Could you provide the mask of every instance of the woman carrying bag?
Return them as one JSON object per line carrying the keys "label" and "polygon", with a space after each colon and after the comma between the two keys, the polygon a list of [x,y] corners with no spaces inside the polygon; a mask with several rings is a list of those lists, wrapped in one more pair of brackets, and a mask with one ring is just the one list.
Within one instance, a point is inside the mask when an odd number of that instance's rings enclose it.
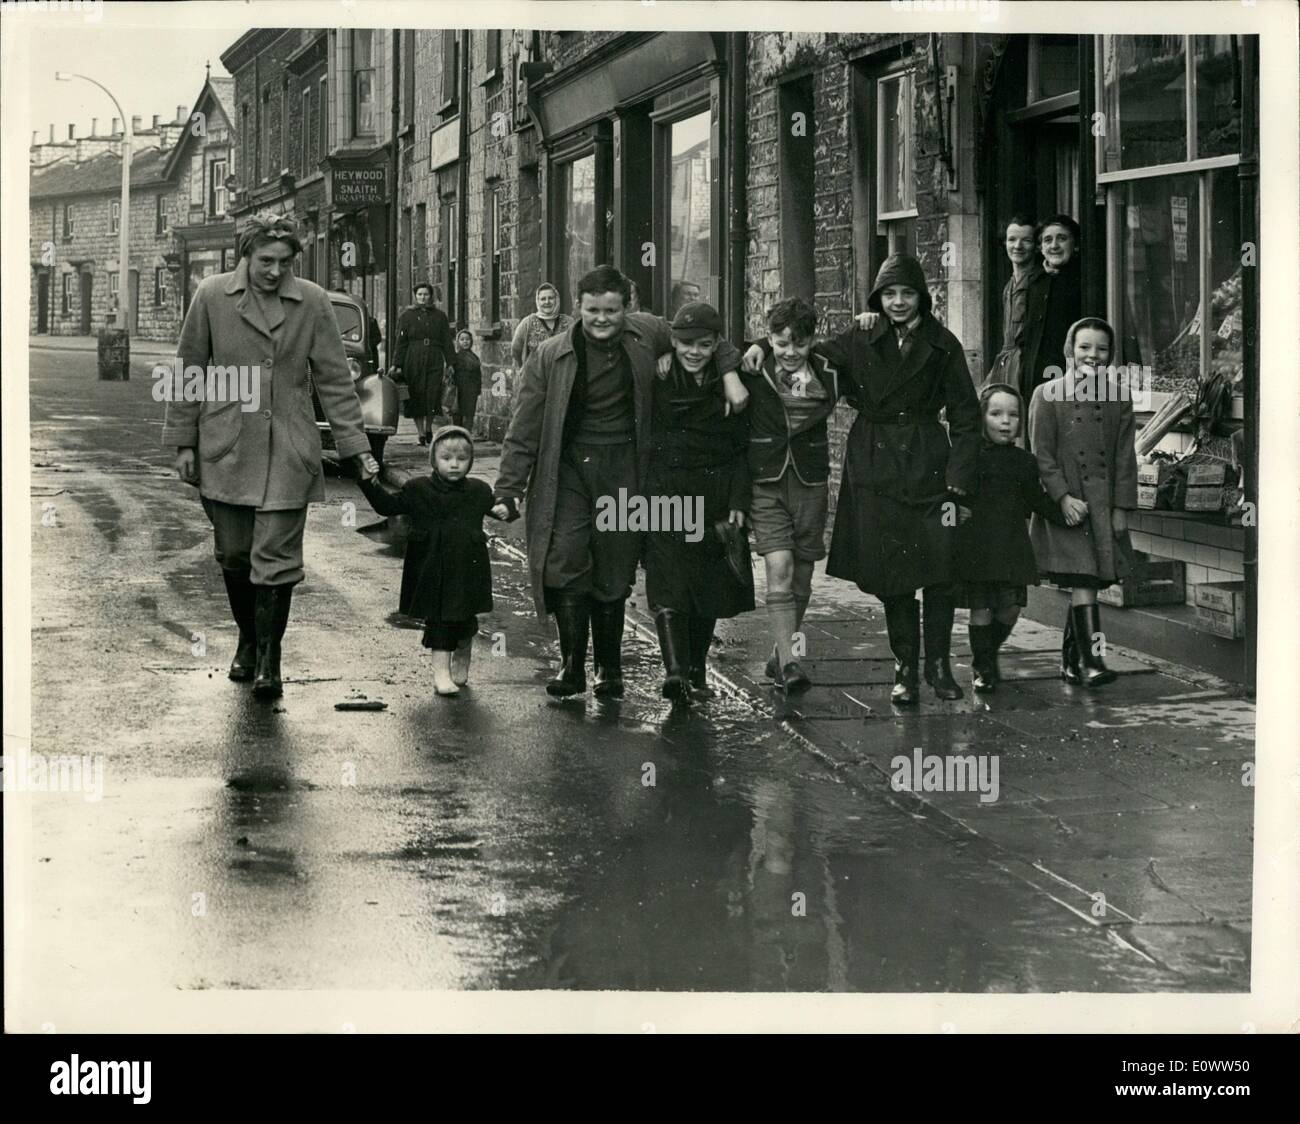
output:
{"label": "woman carrying bag", "polygon": [[414,289],[414,304],[404,311],[398,321],[392,376],[406,385],[408,392],[404,414],[415,421],[421,446],[430,443],[431,418],[441,410],[443,372],[454,362],[454,343],[449,322],[445,314],[432,303],[433,290],[429,282],[419,282]]}

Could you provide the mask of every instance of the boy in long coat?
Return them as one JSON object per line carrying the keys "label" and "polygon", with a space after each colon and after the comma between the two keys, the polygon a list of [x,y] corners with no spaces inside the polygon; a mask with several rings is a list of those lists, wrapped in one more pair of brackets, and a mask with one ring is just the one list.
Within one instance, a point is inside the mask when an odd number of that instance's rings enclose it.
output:
{"label": "boy in long coat", "polygon": [[[868,332],[855,327],[817,348],[842,370],[856,387],[848,399],[859,410],[848,437],[826,574],[852,581],[884,603],[890,643],[896,662],[892,700],[900,705],[917,702],[922,615],[914,591],[924,589],[925,678],[941,698],[956,699],[963,694],[950,673],[950,641],[960,564],[954,549],[961,497],[972,491],[981,420],[977,397],[960,341],[933,316],[931,298],[920,261],[900,253],[882,263],[867,305],[882,316]],[[917,294],[914,303],[894,300],[908,290]],[[938,417],[944,410],[947,428]]]}
{"label": "boy in long coat", "polygon": [[[515,409],[503,445],[495,493],[513,519],[526,496],[526,539],[531,586],[539,619],[554,613],[560,640],[561,673],[546,686],[550,695],[564,697],[584,692],[588,636],[595,642],[596,694],[616,697],[622,693],[621,648],[626,606],[642,549],[642,534],[626,530],[595,531],[596,503],[602,498],[637,495],[649,464],[652,389],[657,357],[672,350],[668,323],[650,314],[627,312],[631,282],[615,268],[604,264],[584,275],[577,286],[581,315],[571,329],[541,344],[525,364]],[[718,356],[719,370],[733,371],[740,359],[734,348],[724,344],[726,353]]]}
{"label": "boy in long coat", "polygon": [[[214,531],[216,557],[222,568],[232,613],[239,628],[239,645],[228,675],[235,681],[254,680],[254,693],[263,698],[281,695],[280,646],[289,615],[293,586],[303,579],[302,543],[308,502],[324,501],[320,441],[311,399],[312,385],[330,424],[340,458],[356,457],[363,478],[378,474],[334,314],[326,291],[293,275],[290,263],[300,248],[293,222],[283,216],[257,215],[247,220],[241,234],[241,260],[235,272],[208,277],[198,287],[182,327],[177,356],[185,368],[250,370],[256,377],[257,401],[217,400],[207,392],[199,402],[168,397],[162,443],[177,448],[176,467],[180,479],[197,486]],[[208,389],[221,380],[207,379]]]}

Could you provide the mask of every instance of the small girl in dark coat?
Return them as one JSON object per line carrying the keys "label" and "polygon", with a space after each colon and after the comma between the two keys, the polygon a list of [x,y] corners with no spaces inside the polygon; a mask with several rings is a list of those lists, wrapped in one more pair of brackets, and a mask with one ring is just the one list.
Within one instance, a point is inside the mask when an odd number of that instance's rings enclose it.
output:
{"label": "small girl in dark coat", "polygon": [[489,555],[481,520],[490,513],[500,517],[504,510],[494,511],[490,485],[467,476],[473,461],[473,442],[468,432],[458,426],[443,426],[433,435],[430,456],[433,471],[429,476],[413,478],[397,489],[381,476],[360,485],[375,511],[385,516],[406,514],[427,542],[415,584],[411,613],[426,618],[423,645],[433,650],[434,684],[437,695],[452,696],[467,682],[474,638],[478,628],[477,614],[493,609]]}
{"label": "small girl in dark coat", "polygon": [[974,690],[981,692],[993,691],[1000,677],[996,654],[1015,626],[1021,608],[1027,604],[1027,585],[1037,584],[1038,572],[1026,522],[1032,513],[1063,526],[1066,521],[1058,506],[1045,493],[1034,456],[1016,444],[1022,426],[1023,406],[1018,390],[1008,383],[988,383],[980,393],[983,434],[977,453],[974,491],[964,501],[972,514],[958,528],[957,556],[965,581],[959,603],[971,610],[969,626]]}
{"label": "small girl in dark coat", "polygon": [[472,433],[477,401],[482,391],[482,370],[480,358],[473,352],[473,334],[467,329],[462,329],[456,335],[456,351],[452,362],[455,406],[452,412],[454,424]]}

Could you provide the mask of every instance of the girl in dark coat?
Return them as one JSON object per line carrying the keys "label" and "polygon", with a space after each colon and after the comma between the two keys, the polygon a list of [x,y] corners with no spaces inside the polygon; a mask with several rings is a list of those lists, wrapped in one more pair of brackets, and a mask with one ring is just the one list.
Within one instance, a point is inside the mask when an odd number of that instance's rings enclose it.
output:
{"label": "girl in dark coat", "polygon": [[[853,328],[818,348],[849,377],[855,388],[847,396],[858,412],[847,440],[827,574],[848,579],[884,603],[891,648],[896,661],[892,702],[905,705],[917,702],[922,615],[914,591],[924,589],[925,677],[940,698],[957,699],[963,694],[952,677],[949,658],[959,566],[953,549],[960,499],[973,489],[980,423],[979,405],[960,342],[931,314],[931,297],[918,259],[903,254],[890,256],[881,267],[867,305],[882,316],[870,331]],[[947,430],[939,421],[940,410],[946,411]]]}
{"label": "girl in dark coat", "polygon": [[691,691],[708,695],[706,661],[717,618],[728,618],[755,609],[753,581],[743,582],[728,566],[725,541],[716,528],[720,522],[742,537],[746,565],[749,553],[743,531],[750,502],[750,479],[747,463],[748,428],[745,415],[730,412],[714,356],[724,326],[716,311],[704,302],[685,305],[672,323],[673,360],[668,375],[655,380],[652,396],[650,461],[644,492],[649,498],[680,500],[683,512],[697,522],[684,529],[651,531],[647,536],[644,559],[647,599],[656,620],[667,675],[662,693],[676,701],[688,701]]}
{"label": "girl in dark coat", "polygon": [[1068,215],[1057,215],[1045,221],[1038,229],[1038,245],[1043,261],[1043,270],[1029,284],[1023,324],[1019,387],[1023,401],[1030,401],[1036,388],[1062,373],[1062,354],[1068,329],[1082,314],[1081,259],[1079,253],[1080,227]]}
{"label": "girl in dark coat", "polygon": [[382,478],[362,482],[362,489],[375,511],[384,515],[407,515],[427,544],[421,554],[410,612],[427,620],[422,644],[433,650],[435,691],[440,696],[456,695],[468,679],[473,639],[478,629],[477,614],[493,609],[489,555],[482,520],[487,514],[503,515],[493,510],[492,491],[487,483],[467,476],[473,461],[473,442],[468,432],[456,426],[443,426],[433,435],[430,457],[433,473],[409,480],[398,490]]}
{"label": "girl in dark coat", "polygon": [[1038,583],[1038,570],[1026,523],[1032,513],[1063,526],[1066,521],[1057,504],[1044,492],[1035,457],[1015,443],[1021,431],[1023,410],[1018,390],[1008,383],[989,383],[980,393],[983,433],[977,454],[975,488],[966,502],[972,515],[959,526],[956,544],[965,586],[958,602],[971,610],[969,626],[974,688],[978,692],[993,691],[1000,678],[997,660],[998,650],[1014,628],[1021,607],[1027,604],[1027,585]]}
{"label": "girl in dark coat", "polygon": [[430,418],[440,410],[444,367],[453,364],[455,350],[450,325],[445,314],[432,305],[432,286],[423,281],[414,288],[415,303],[403,312],[398,322],[394,352],[394,375],[400,374],[410,391],[405,410],[406,416],[415,420],[421,446],[429,443]]}
{"label": "girl in dark coat", "polygon": [[1066,375],[1038,387],[1029,409],[1030,441],[1048,496],[1061,507],[1067,526],[1054,526],[1036,515],[1031,524],[1031,537],[1039,569],[1058,585],[1072,590],[1063,642],[1061,676],[1067,682],[1092,687],[1111,682],[1116,674],[1106,667],[1097,592],[1124,576],[1131,551],[1127,529],[1127,512],[1137,507],[1137,476],[1133,406],[1128,389],[1109,378],[1107,370],[1114,352],[1114,330],[1101,318],[1085,318],[1070,327],[1063,350],[1067,363]]}
{"label": "girl in dark coat", "polygon": [[453,415],[454,424],[472,433],[477,401],[482,391],[482,369],[481,362],[473,350],[473,335],[469,330],[463,329],[456,334],[456,350],[453,360],[453,375],[455,394],[455,404]]}

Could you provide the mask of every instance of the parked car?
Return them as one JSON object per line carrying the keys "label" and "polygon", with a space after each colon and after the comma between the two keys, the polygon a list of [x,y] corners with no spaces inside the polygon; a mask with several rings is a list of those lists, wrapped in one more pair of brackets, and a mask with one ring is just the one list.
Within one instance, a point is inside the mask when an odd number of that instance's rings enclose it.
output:
{"label": "parked car", "polygon": [[[375,343],[371,337],[371,315],[364,301],[343,291],[329,291],[329,297],[361,405],[364,426],[375,458],[381,462],[387,438],[397,431],[399,416],[399,393],[396,384],[377,369],[374,359]],[[312,401],[325,459],[337,464],[338,459],[336,447],[329,425],[313,386]]]}

